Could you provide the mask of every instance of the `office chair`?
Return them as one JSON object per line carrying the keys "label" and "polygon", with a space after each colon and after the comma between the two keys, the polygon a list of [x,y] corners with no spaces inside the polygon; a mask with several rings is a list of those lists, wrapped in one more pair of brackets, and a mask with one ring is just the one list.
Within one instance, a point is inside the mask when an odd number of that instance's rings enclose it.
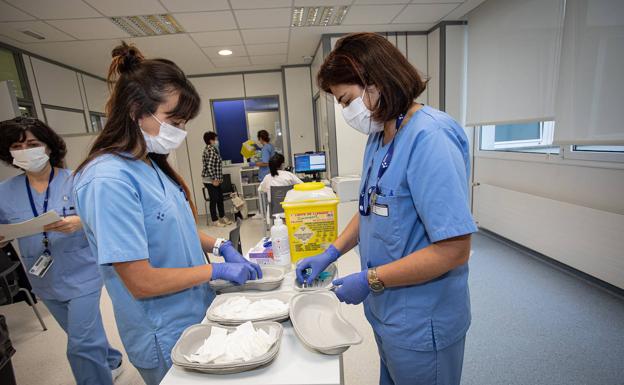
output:
{"label": "office chair", "polygon": [[0,250],[0,305],[7,305],[15,302],[15,298],[21,293],[25,295],[27,303],[31,306],[43,329],[45,332],[47,328],[39,312],[33,299],[28,290],[19,286],[18,279],[18,269],[22,264],[19,262],[11,261],[8,257],[5,252]]}
{"label": "office chair", "polygon": [[284,213],[284,210],[281,204],[285,199],[286,195],[289,191],[293,189],[293,185],[289,186],[270,186],[270,193],[271,199],[269,207],[270,222],[272,226],[274,220],[273,215],[280,213]]}
{"label": "office chair", "polygon": [[[237,193],[236,185],[232,183],[230,174],[223,174],[223,181],[221,185],[221,192],[222,190],[224,204],[229,200],[231,201],[232,197],[231,193]],[[202,192],[205,203],[205,208],[207,215],[207,225],[210,225],[211,220],[209,215],[209,211],[208,204],[210,200],[208,191],[208,187],[211,183],[203,183]]]}

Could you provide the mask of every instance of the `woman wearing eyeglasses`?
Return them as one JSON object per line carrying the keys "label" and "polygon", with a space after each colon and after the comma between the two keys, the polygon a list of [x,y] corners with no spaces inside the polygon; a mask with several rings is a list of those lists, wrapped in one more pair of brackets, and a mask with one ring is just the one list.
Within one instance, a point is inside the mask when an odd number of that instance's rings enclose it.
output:
{"label": "woman wearing eyeglasses", "polygon": [[[320,88],[333,95],[343,108],[342,114],[349,125],[368,136],[363,164],[359,211],[332,245],[322,254],[302,260],[296,268],[298,279],[311,281],[331,263],[358,245],[362,271],[335,280],[336,294],[341,301],[351,304],[364,303],[365,314],[374,331],[381,362],[380,381],[381,385],[459,384],[462,370],[465,336],[470,324],[470,303],[467,280],[471,233],[478,231],[468,207],[469,155],[468,140],[461,126],[446,113],[414,101],[425,89],[426,83],[398,49],[378,34],[361,33],[344,36],[324,61],[317,78]],[[304,275],[307,268],[312,270],[311,275]]]}

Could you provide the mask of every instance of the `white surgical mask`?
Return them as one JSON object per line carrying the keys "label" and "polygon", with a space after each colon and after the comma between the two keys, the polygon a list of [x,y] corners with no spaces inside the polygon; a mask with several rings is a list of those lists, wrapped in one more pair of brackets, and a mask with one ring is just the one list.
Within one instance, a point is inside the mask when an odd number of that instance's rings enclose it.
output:
{"label": "white surgical mask", "polygon": [[45,146],[36,147],[22,150],[11,150],[10,152],[13,158],[13,164],[18,167],[26,171],[33,172],[38,172],[44,169],[49,161],[49,156],[47,155]]}
{"label": "white surgical mask", "polygon": [[213,146],[216,148],[220,147],[219,146],[219,141],[214,141]]}
{"label": "white surgical mask", "polygon": [[374,121],[371,117],[372,113],[366,106],[363,100],[363,98],[366,92],[366,87],[364,87],[363,95],[353,100],[352,100],[350,104],[342,109],[342,114],[347,123],[356,130],[368,135],[378,132],[383,131],[385,124]]}
{"label": "white surgical mask", "polygon": [[160,154],[167,154],[176,149],[177,149],[184,140],[187,134],[187,132],[168,123],[162,122],[152,114],[153,118],[160,123],[160,130],[157,136],[150,135],[141,129],[146,142],[148,152]]}

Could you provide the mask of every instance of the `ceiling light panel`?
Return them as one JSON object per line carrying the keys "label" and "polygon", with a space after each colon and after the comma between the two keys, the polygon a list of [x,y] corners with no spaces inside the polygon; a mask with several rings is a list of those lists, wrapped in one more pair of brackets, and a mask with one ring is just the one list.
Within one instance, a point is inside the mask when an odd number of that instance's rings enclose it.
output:
{"label": "ceiling light panel", "polygon": [[181,26],[171,14],[158,14],[156,15],[130,16],[124,17],[111,17],[111,21],[124,31],[134,37],[151,36],[175,34],[185,32]]}
{"label": "ceiling light panel", "polygon": [[341,24],[349,8],[348,6],[312,6],[308,7],[294,7],[291,18],[291,27],[297,27],[329,26],[335,26]]}

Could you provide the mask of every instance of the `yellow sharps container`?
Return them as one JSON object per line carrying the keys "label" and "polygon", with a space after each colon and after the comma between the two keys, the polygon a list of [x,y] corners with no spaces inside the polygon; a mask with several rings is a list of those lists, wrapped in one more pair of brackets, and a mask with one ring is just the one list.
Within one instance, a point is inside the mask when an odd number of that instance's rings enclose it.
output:
{"label": "yellow sharps container", "polygon": [[286,222],[289,234],[291,259],[294,263],[306,257],[315,255],[325,250],[337,237],[337,206],[339,200],[332,190],[319,182],[296,184],[293,189],[288,192],[282,205],[284,209]]}

